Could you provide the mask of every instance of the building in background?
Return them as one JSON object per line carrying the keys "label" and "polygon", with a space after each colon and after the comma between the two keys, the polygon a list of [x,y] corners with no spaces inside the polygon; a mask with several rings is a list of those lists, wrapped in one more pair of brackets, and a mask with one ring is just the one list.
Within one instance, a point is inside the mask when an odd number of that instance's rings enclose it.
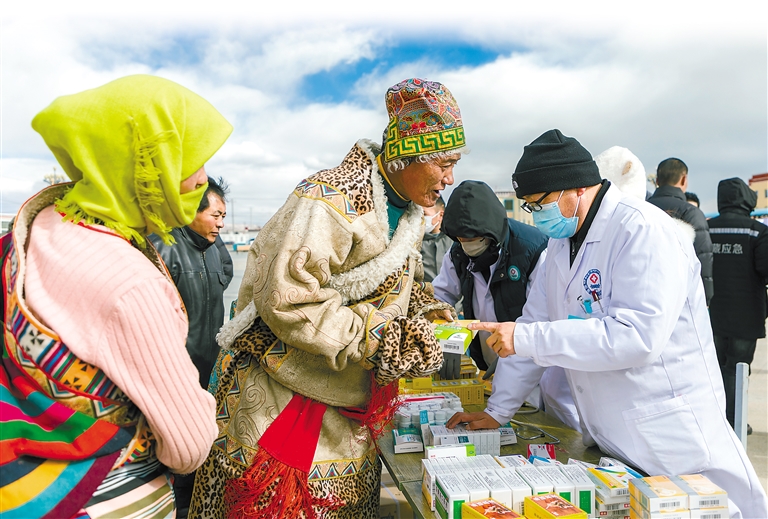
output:
{"label": "building in background", "polygon": [[756,211],[761,209],[768,210],[768,173],[763,173],[754,175],[749,179],[748,184],[751,189],[756,191],[758,195],[756,207]]}
{"label": "building in background", "polygon": [[531,214],[523,210],[521,207],[522,200],[517,199],[513,190],[494,190],[494,192],[497,197],[502,203],[506,209],[507,217],[529,225],[533,225],[533,219]]}

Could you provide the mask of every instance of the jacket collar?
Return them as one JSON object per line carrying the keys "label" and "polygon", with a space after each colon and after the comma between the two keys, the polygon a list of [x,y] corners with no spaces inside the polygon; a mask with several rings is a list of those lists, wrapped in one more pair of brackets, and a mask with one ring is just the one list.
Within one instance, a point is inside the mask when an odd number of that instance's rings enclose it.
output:
{"label": "jacket collar", "polygon": [[686,200],[685,194],[681,188],[669,185],[665,185],[657,188],[652,197],[673,197],[681,200],[685,202]]}
{"label": "jacket collar", "polygon": [[207,250],[213,243],[209,242],[206,238],[193,231],[188,225],[184,227],[179,229],[179,233],[184,237],[197,249],[201,251]]}

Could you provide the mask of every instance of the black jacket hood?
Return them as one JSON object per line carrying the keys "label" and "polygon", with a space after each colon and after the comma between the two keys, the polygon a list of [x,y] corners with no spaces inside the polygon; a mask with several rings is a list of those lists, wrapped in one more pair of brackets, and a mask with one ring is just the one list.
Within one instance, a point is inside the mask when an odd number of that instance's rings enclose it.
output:
{"label": "black jacket hood", "polygon": [[721,212],[731,210],[736,210],[748,214],[755,209],[757,201],[757,193],[749,188],[749,187],[741,178],[737,178],[726,179],[719,182],[718,189],[718,211]]}
{"label": "black jacket hood", "polygon": [[446,207],[442,224],[442,231],[454,241],[459,237],[468,238],[483,237],[483,236],[492,238],[496,244],[501,244],[507,232],[507,217],[505,208],[488,184],[480,181],[468,180],[461,183],[452,193]]}

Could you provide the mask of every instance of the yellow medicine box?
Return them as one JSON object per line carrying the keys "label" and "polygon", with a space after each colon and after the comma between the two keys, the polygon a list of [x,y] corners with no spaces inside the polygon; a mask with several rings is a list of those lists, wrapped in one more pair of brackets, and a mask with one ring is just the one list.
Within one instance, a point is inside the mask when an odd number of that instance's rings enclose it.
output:
{"label": "yellow medicine box", "polygon": [[554,494],[543,494],[526,497],[523,509],[524,516],[528,519],[587,519],[587,513],[572,504],[558,495]]}
{"label": "yellow medicine box", "polygon": [[485,499],[467,503],[463,503],[461,509],[462,515],[462,519],[514,519],[523,517],[504,505],[493,499]]}

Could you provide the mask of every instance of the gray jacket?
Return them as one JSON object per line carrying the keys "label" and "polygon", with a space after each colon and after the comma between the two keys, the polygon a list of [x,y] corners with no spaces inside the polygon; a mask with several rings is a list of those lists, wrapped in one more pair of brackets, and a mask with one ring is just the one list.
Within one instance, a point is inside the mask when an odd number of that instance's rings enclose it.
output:
{"label": "gray jacket", "polygon": [[[185,305],[189,321],[189,329],[186,346],[192,360],[199,372],[201,386],[207,390],[210,374],[219,352],[219,347],[215,338],[224,321],[223,295],[232,278],[231,270],[226,274],[225,266],[232,263],[231,258],[225,248],[217,247],[187,227],[171,230],[176,243],[170,246],[166,245],[154,234],[149,237],[157,249],[166,265]],[[222,251],[226,254],[226,258],[222,258]]]}

